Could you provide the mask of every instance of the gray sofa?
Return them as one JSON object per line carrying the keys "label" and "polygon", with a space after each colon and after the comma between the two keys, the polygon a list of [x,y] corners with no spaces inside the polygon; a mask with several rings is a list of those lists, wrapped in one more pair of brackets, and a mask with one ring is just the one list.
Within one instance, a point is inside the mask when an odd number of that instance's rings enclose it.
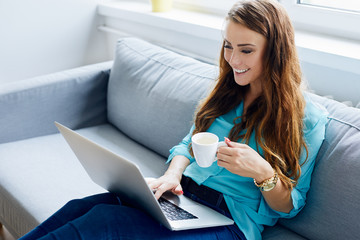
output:
{"label": "gray sofa", "polygon": [[[216,67],[175,53],[134,38],[125,38],[118,41],[114,62],[107,62],[26,80],[2,86],[0,90],[0,220],[15,237],[20,237],[48,217],[68,201],[105,191],[91,181],[66,143],[54,126],[54,120],[76,130],[82,134],[137,163],[145,176],[152,177],[160,176],[166,168],[165,162],[169,149],[183,138],[190,128],[197,102],[206,95],[213,84],[217,71]],[[326,132],[326,138],[318,155],[306,206],[300,214],[292,219],[282,219],[274,226],[265,228],[263,239],[359,239],[360,201],[360,110],[346,106],[338,102],[309,93],[313,101],[325,106],[330,114]]]}

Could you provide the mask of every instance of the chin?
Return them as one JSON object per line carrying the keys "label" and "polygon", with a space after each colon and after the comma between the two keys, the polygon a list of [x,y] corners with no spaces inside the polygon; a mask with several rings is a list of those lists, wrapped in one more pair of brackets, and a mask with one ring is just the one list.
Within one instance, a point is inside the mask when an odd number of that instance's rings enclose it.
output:
{"label": "chin", "polygon": [[249,81],[243,80],[245,79],[240,79],[240,80],[235,78],[235,83],[240,86],[246,86],[250,84]]}

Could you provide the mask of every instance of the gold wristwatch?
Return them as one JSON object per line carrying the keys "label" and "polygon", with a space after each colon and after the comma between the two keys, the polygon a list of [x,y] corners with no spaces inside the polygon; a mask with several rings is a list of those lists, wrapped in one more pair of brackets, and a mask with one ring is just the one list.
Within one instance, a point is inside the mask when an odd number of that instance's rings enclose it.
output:
{"label": "gold wristwatch", "polygon": [[278,175],[276,171],[274,169],[274,174],[271,178],[267,179],[266,180],[259,184],[257,183],[255,179],[254,180],[254,184],[262,191],[269,191],[273,189],[275,187],[278,180]]}

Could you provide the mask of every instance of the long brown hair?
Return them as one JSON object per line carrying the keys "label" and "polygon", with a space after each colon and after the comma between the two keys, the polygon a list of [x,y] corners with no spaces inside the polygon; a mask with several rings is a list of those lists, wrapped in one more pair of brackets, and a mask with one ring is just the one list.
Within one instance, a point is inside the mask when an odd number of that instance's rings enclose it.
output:
{"label": "long brown hair", "polygon": [[[254,131],[257,147],[263,149],[265,158],[278,173],[283,182],[291,189],[296,184],[301,172],[299,158],[304,148],[307,155],[307,148],[303,136],[303,120],[305,103],[301,90],[301,72],[294,40],[294,30],[288,15],[279,3],[269,0],[246,0],[237,2],[230,10],[226,20],[235,22],[261,34],[267,39],[267,44],[264,59],[264,69],[262,81],[263,94],[252,102],[243,116],[239,116],[241,123],[234,119],[234,127],[230,130],[229,138],[233,141],[249,142],[250,136]],[[207,130],[216,118],[228,112],[241,103],[249,86],[240,86],[235,82],[232,69],[224,58],[224,42],[219,62],[219,75],[215,86],[210,94],[199,104],[195,119],[195,127],[193,134]],[[246,129],[246,134],[239,134]]]}

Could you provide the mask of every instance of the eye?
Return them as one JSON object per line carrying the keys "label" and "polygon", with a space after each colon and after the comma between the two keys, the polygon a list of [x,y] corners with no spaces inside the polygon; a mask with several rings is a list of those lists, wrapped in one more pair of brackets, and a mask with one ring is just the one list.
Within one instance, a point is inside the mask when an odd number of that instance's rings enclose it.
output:
{"label": "eye", "polygon": [[224,48],[231,49],[232,49],[232,46],[227,44],[226,45],[225,43]]}
{"label": "eye", "polygon": [[245,50],[240,51],[245,54],[249,54],[253,52],[253,51],[249,49],[250,50],[247,49]]}

